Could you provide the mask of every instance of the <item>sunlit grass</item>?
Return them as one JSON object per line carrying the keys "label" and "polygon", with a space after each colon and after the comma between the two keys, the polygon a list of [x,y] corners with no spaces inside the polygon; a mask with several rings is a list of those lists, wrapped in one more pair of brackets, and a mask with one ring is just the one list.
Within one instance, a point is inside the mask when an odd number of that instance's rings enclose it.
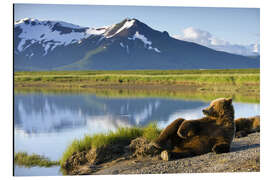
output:
{"label": "sunlit grass", "polygon": [[260,79],[260,73],[259,69],[232,69],[230,70],[145,70],[123,71],[61,71],[39,72],[15,72],[14,78],[15,82],[37,82],[37,81],[45,83],[55,82],[58,83],[72,83],[76,82],[91,83],[112,83],[135,84],[146,83],[163,84],[190,83],[194,83],[199,84],[203,83],[210,84],[237,84],[254,83],[258,83]]}
{"label": "sunlit grass", "polygon": [[52,166],[59,165],[59,161],[52,161],[45,157],[40,155],[34,154],[28,155],[27,152],[17,152],[16,154],[15,152],[14,160],[15,164],[19,165],[20,166],[30,167],[35,166],[48,167]]}
{"label": "sunlit grass", "polygon": [[244,74],[238,75],[232,74],[234,75],[220,74],[205,74],[203,75],[197,74],[195,75],[174,75],[170,76],[168,75],[164,76],[160,75],[161,76],[143,75],[140,76],[136,75],[104,75],[82,76],[66,76],[52,75],[48,76],[44,75],[42,76],[36,75],[35,76],[29,75],[19,76],[15,76],[15,82],[34,82],[38,81],[46,83],[50,82],[67,83],[81,82],[100,83],[119,83],[130,84],[128,83],[134,84],[143,83],[166,84],[186,83],[190,83],[221,84],[235,84],[254,83],[258,83],[260,79],[259,74]]}
{"label": "sunlit grass", "polygon": [[95,70],[75,71],[27,71],[15,72],[15,75],[92,75],[113,74],[121,74],[126,75],[130,74],[145,75],[170,75],[191,74],[255,74],[260,73],[260,69],[215,69],[211,70],[114,70],[110,71],[106,70],[107,71],[101,70]]}
{"label": "sunlit grass", "polygon": [[103,133],[92,135],[93,136],[86,135],[81,139],[75,139],[67,148],[65,152],[64,152],[60,161],[60,165],[63,165],[64,162],[76,152],[80,152],[89,150],[92,148],[97,148],[111,144],[118,143],[123,143],[123,142],[127,144],[133,139],[137,138],[138,137],[144,137],[150,141],[156,138],[157,138],[161,131],[162,130],[158,129],[156,123],[152,123],[147,126],[141,128],[137,127],[133,127],[125,128],[123,127],[119,128],[114,132],[111,131],[107,133]]}

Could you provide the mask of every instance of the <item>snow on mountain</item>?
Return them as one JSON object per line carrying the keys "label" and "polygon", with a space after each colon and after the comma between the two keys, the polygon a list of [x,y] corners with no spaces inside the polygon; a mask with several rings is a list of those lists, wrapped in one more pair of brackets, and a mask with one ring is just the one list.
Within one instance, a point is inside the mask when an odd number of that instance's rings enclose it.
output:
{"label": "snow on mountain", "polygon": [[[21,52],[26,49],[33,44],[36,43],[42,44],[45,51],[46,52],[42,55],[46,55],[50,49],[52,51],[56,47],[61,45],[66,46],[73,43],[77,43],[81,40],[87,38],[92,35],[99,35],[103,34],[106,30],[105,28],[99,28],[99,29],[83,27],[69,23],[64,22],[60,21],[42,21],[35,19],[26,18],[15,22],[14,28],[18,28],[22,31],[18,36],[21,40],[18,45],[17,48],[18,51]],[[30,41],[30,44],[26,45],[26,41]]]}
{"label": "snow on mountain", "polygon": [[123,43],[121,42],[120,41],[120,46],[124,48],[125,47]]}
{"label": "snow on mountain", "polygon": [[62,26],[64,27],[76,29],[80,29],[83,28],[83,27],[62,21],[53,21],[41,20],[30,18],[25,18],[20,20],[19,20],[15,22],[15,28],[17,25],[24,24],[22,23],[26,24],[37,25],[35,24],[44,25],[50,25],[50,26],[55,24],[58,23]]}
{"label": "snow on mountain", "polygon": [[[20,52],[27,48],[32,44],[37,43],[35,42],[40,43],[44,47],[45,53],[44,55],[46,55],[49,49],[53,50],[56,46],[62,45],[66,45],[70,44],[87,37],[88,34],[84,33],[86,28],[75,25],[69,23],[53,21],[38,21],[40,20],[26,18],[16,22],[15,24],[15,28],[20,28],[22,32],[18,36],[21,40],[18,45],[17,50]],[[70,29],[70,33],[65,33],[62,31],[58,31],[61,27],[64,31],[66,27],[66,29]],[[30,44],[27,45],[29,46],[25,46],[26,41],[27,41],[30,40]],[[73,31],[77,29],[77,32]]]}
{"label": "snow on mountain", "polygon": [[110,38],[115,36],[115,35],[119,33],[125,29],[127,29],[131,27],[134,23],[135,21],[134,19],[130,20],[129,19],[125,19],[124,22],[125,23],[121,26],[120,27],[115,33],[113,33],[111,32],[115,29],[113,28],[118,28],[116,26],[118,25],[116,24],[111,26],[104,35],[106,38]]}
{"label": "snow on mountain", "polygon": [[[76,43],[81,43],[83,39],[87,39],[88,37],[97,35],[101,37],[100,41],[104,38],[111,38],[115,36],[124,30],[129,28],[133,26],[136,20],[134,19],[126,19],[120,23],[109,26],[105,26],[100,28],[95,28],[83,27],[69,23],[61,21],[56,21],[40,20],[29,18],[25,18],[15,22],[14,28],[20,28],[21,32],[18,37],[20,41],[17,47],[18,52],[22,52],[35,43],[41,44],[44,49],[44,57],[49,51],[53,51],[57,46],[65,46]],[[152,42],[150,41],[143,35],[137,32],[128,40],[133,40],[138,39],[142,41],[149,50],[154,50],[159,53],[161,53],[159,49],[151,47]],[[123,43],[121,46],[124,47]],[[34,55],[28,56],[30,57]],[[126,51],[129,52],[129,50]]]}
{"label": "snow on mountain", "polygon": [[139,33],[137,30],[136,32],[133,36],[132,38],[127,38],[130,40],[140,39],[142,41],[144,41],[142,42],[146,45],[144,46],[148,45],[150,46],[152,43],[152,42],[147,39],[144,35],[140,34]]}
{"label": "snow on mountain", "polygon": [[141,40],[144,44],[144,46],[148,48],[149,50],[153,50],[159,53],[161,52],[158,48],[154,48],[150,45],[152,45],[152,42],[148,40],[145,36],[141,34],[137,31],[136,32],[133,36],[132,38],[128,38],[129,40],[133,40],[137,39]]}
{"label": "snow on mountain", "polygon": [[102,35],[105,31],[106,33],[106,28],[100,28],[96,29],[94,28],[90,28],[86,30],[86,33],[89,35]]}
{"label": "snow on mountain", "polygon": [[161,51],[157,48],[152,48],[151,46],[147,49],[152,50],[153,49],[155,51],[159,53],[161,53]]}

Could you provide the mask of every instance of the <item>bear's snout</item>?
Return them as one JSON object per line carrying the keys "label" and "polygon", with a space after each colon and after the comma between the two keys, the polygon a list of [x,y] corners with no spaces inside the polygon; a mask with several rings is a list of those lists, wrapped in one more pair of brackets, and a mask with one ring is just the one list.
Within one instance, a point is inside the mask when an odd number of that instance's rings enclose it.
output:
{"label": "bear's snout", "polygon": [[203,109],[202,112],[206,115],[209,113],[206,109]]}
{"label": "bear's snout", "polygon": [[203,109],[202,111],[204,115],[209,115],[210,113],[208,109]]}
{"label": "bear's snout", "polygon": [[205,115],[208,111],[204,109],[203,108],[203,112]]}

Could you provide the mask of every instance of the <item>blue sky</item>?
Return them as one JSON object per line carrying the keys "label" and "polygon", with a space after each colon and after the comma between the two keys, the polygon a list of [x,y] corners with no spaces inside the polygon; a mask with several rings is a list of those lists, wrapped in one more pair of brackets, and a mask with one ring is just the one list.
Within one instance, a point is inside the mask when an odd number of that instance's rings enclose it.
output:
{"label": "blue sky", "polygon": [[[140,6],[104,6],[82,5],[58,5],[24,4],[16,4],[14,8],[14,18],[17,20],[27,17],[48,20],[60,20],[87,27],[98,27],[117,23],[127,17],[131,18],[135,18],[145,23],[156,30],[164,31],[168,31],[170,35],[184,39],[194,38],[194,33],[201,33],[200,35],[207,35],[204,33],[211,33],[206,36],[199,39],[195,39],[194,42],[207,38],[215,38],[231,45],[248,45],[253,44],[259,41],[260,11],[258,8],[214,8],[192,7],[174,7]],[[184,31],[189,28],[190,31]]]}

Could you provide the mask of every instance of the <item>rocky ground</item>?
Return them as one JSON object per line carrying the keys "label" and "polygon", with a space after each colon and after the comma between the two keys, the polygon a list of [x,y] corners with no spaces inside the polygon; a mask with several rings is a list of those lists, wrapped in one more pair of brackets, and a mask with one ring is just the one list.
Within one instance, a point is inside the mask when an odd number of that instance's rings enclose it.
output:
{"label": "rocky ground", "polygon": [[[152,174],[175,173],[202,173],[209,172],[207,173],[218,172],[256,172],[260,171],[260,133],[253,133],[246,137],[240,138],[235,138],[232,145],[231,152],[227,153],[220,154],[210,153],[198,156],[168,161],[163,161],[158,158],[158,156],[153,157],[137,156],[129,157],[121,156],[121,157],[109,162],[100,164],[99,165],[87,164],[82,165],[77,168],[70,174],[103,174],[101,175],[110,174]],[[135,153],[139,154],[142,152],[137,152]]]}

